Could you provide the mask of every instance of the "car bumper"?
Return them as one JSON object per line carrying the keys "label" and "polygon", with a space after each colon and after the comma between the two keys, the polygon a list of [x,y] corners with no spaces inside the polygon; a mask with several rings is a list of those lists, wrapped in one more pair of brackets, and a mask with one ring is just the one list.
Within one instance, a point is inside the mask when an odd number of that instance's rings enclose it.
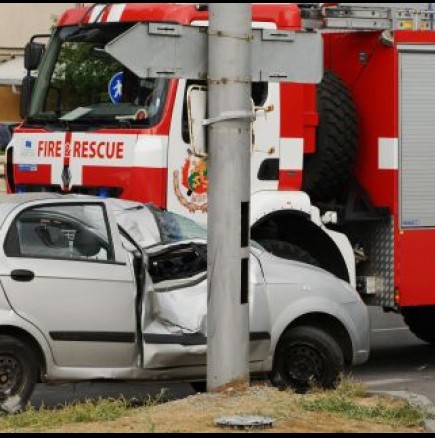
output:
{"label": "car bumper", "polygon": [[371,344],[371,324],[369,310],[365,304],[360,301],[352,304],[346,305],[346,313],[351,316],[352,323],[348,325],[349,334],[350,334],[353,346],[353,358],[352,365],[356,366],[361,365],[367,362],[370,356]]}

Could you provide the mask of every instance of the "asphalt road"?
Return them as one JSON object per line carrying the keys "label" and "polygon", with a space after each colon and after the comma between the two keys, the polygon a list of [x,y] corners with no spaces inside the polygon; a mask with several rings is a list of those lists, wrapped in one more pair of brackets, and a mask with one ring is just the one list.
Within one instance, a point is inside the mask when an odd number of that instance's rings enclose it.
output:
{"label": "asphalt road", "polygon": [[[416,339],[404,325],[401,317],[393,314],[383,314],[380,310],[373,309],[371,313],[373,330],[372,341],[372,355],[369,363],[352,371],[351,377],[365,383],[370,390],[377,391],[408,391],[428,397],[435,403],[435,347],[430,347]],[[159,385],[107,383],[85,384],[57,386],[52,387],[43,385],[39,386],[32,400],[32,404],[38,407],[42,405],[53,407],[70,403],[103,397],[117,398],[121,396],[131,399],[146,400],[161,393],[162,386],[168,390],[167,395],[171,398],[182,398],[193,394],[189,385],[182,384],[176,385]]]}
{"label": "asphalt road", "polygon": [[353,370],[353,378],[362,381],[373,391],[407,391],[426,396],[435,404],[435,348],[420,341],[406,328],[401,317],[396,315],[385,315],[380,311],[372,310],[372,352],[370,362],[362,367]]}

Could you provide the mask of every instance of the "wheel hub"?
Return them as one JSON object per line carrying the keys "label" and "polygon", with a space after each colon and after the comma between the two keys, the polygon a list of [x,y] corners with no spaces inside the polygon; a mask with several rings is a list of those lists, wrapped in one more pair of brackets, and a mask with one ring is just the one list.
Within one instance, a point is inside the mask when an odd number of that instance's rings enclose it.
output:
{"label": "wheel hub", "polygon": [[0,357],[0,395],[4,397],[11,395],[18,386],[20,382],[22,375],[22,369],[20,364],[13,356],[4,355]]}
{"label": "wheel hub", "polygon": [[308,385],[311,383],[316,383],[322,374],[324,366],[323,365],[323,360],[319,352],[315,349],[309,346],[302,345],[298,345],[290,348],[287,355],[287,367],[289,378],[304,385]]}

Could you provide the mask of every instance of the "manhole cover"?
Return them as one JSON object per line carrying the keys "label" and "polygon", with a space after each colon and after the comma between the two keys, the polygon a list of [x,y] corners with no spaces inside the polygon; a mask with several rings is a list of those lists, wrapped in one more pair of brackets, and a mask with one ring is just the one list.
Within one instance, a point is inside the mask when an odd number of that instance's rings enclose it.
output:
{"label": "manhole cover", "polygon": [[263,429],[272,428],[275,422],[273,418],[258,416],[235,416],[231,417],[223,417],[216,420],[215,424],[219,427],[223,428],[244,429]]}

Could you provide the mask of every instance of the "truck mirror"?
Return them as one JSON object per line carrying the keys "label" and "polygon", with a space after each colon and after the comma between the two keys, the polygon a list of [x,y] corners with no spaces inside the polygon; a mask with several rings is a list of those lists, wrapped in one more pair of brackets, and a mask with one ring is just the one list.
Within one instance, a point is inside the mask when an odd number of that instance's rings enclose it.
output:
{"label": "truck mirror", "polygon": [[44,44],[38,43],[32,41],[27,44],[25,50],[25,56],[24,60],[25,64],[25,69],[28,71],[33,71],[38,70],[44,56],[46,47]]}
{"label": "truck mirror", "polygon": [[193,153],[198,156],[205,156],[207,152],[206,141],[206,127],[202,124],[207,117],[207,88],[202,86],[195,85],[190,87],[187,94],[188,116],[191,144]]}
{"label": "truck mirror", "polygon": [[29,75],[24,78],[22,83],[21,102],[20,114],[23,119],[27,118],[29,114],[31,102],[32,93],[36,83],[36,78]]}

